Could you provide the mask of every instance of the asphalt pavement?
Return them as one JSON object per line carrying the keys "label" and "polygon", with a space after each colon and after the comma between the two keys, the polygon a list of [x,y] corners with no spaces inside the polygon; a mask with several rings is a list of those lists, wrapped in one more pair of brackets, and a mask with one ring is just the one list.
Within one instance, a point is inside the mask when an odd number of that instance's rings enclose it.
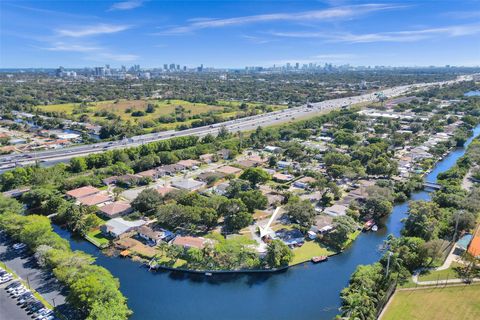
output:
{"label": "asphalt pavement", "polygon": [[[26,282],[31,288],[35,290],[48,302],[52,305],[57,307],[60,312],[64,314],[69,314],[69,310],[68,306],[65,302],[66,294],[66,288],[54,277],[52,273],[40,268],[31,254],[26,250],[17,251],[12,248],[12,242],[4,235],[0,233],[0,261],[4,262],[17,276]],[[10,318],[3,318],[3,309],[1,307],[0,320],[10,320]]]}
{"label": "asphalt pavement", "polygon": [[16,304],[17,300],[14,298],[10,297],[5,288],[8,284],[12,282],[12,281],[0,285],[0,320],[32,320],[27,314],[21,307]]}

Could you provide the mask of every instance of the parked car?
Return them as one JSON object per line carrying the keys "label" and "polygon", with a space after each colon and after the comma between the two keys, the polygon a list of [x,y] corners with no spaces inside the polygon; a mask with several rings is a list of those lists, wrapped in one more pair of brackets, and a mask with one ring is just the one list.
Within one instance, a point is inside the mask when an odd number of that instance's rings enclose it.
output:
{"label": "parked car", "polygon": [[6,283],[7,282],[13,279],[13,276],[9,275],[7,276],[3,276],[5,277],[0,278],[0,284]]}
{"label": "parked car", "polygon": [[34,296],[33,296],[29,298],[22,303],[20,305],[21,308],[25,308],[29,305],[38,301]]}
{"label": "parked car", "polygon": [[21,295],[17,298],[19,304],[23,304],[26,301],[33,297],[33,294],[31,292],[27,292]]}
{"label": "parked car", "polygon": [[19,282],[18,281],[18,285],[16,282],[14,286],[8,288],[7,291],[8,293],[12,293],[14,291],[24,286]]}
{"label": "parked car", "polygon": [[12,294],[12,296],[16,298],[20,296],[22,294],[28,292],[28,289],[24,288],[26,287],[23,287],[19,288],[16,292],[15,290]]}
{"label": "parked car", "polygon": [[33,313],[45,307],[42,302],[37,302],[31,305],[26,308],[27,312],[32,313]]}
{"label": "parked car", "polygon": [[26,244],[22,243],[16,243],[12,246],[13,248],[13,249],[17,250],[21,250],[25,248],[26,246]]}
{"label": "parked car", "polygon": [[16,281],[14,282],[13,282],[6,286],[5,288],[7,291],[12,288],[14,288],[22,285],[20,281]]}
{"label": "parked car", "polygon": [[41,309],[36,312],[36,316],[35,319],[38,320],[46,318],[46,317],[53,316],[53,311],[49,309],[45,308]]}

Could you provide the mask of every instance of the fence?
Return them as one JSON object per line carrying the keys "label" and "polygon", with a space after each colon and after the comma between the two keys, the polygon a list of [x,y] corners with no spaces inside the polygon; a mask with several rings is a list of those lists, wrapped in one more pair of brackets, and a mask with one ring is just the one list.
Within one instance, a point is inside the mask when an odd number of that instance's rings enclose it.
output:
{"label": "fence", "polygon": [[390,285],[387,290],[384,296],[379,301],[377,305],[377,309],[376,318],[378,319],[384,308],[394,293],[395,293],[397,285],[397,281],[395,279]]}

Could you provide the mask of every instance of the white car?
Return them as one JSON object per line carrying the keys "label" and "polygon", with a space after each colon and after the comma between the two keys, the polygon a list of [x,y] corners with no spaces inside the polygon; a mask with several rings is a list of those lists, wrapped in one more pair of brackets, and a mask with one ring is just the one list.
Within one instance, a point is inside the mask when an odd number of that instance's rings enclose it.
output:
{"label": "white car", "polygon": [[12,293],[13,296],[16,297],[17,297],[24,293],[29,292],[27,291],[29,290],[24,287],[23,287],[18,290]]}
{"label": "white car", "polygon": [[20,250],[26,247],[26,244],[22,243],[17,243],[13,245],[13,249],[18,250]]}
{"label": "white car", "polygon": [[42,308],[44,309],[40,309],[37,313],[38,316],[35,319],[39,320],[50,316],[53,315],[53,311],[47,308]]}

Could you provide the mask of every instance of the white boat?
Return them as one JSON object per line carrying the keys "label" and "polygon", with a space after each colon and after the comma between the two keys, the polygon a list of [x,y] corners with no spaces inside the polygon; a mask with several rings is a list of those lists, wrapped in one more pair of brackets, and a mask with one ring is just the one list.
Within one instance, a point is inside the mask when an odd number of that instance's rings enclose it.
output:
{"label": "white boat", "polygon": [[375,225],[373,226],[372,226],[371,230],[375,232],[378,231],[378,227],[379,226]]}
{"label": "white boat", "polygon": [[205,275],[208,276],[212,276],[212,273],[210,272],[206,272]]}

